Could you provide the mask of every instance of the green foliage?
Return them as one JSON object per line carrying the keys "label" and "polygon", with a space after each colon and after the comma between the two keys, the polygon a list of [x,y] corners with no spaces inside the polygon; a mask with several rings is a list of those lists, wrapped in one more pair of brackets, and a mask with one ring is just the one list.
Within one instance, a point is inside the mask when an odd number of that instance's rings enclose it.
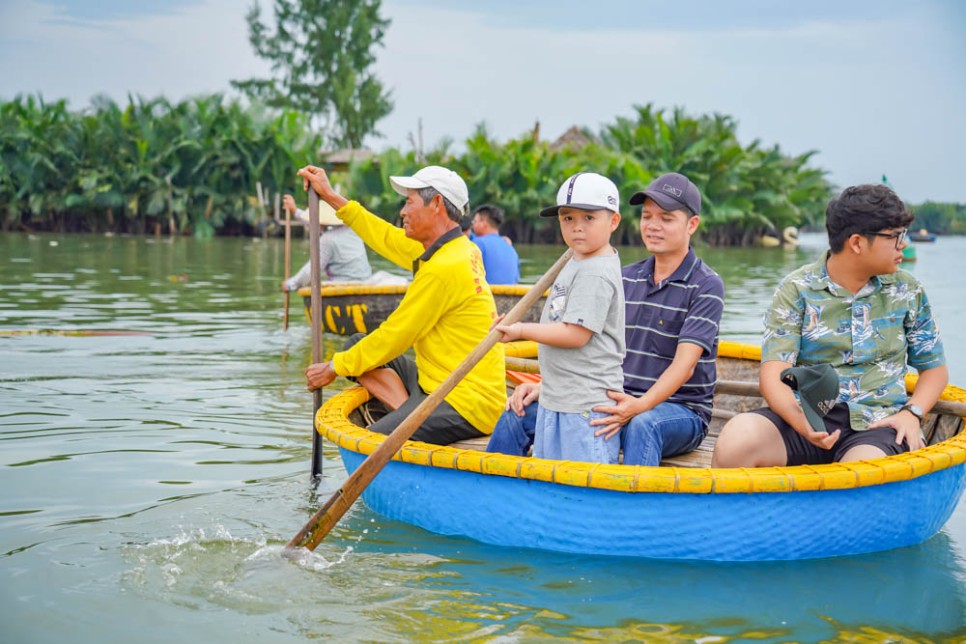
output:
{"label": "green foliage", "polygon": [[737,124],[731,117],[717,114],[691,117],[678,108],[669,115],[648,105],[635,107],[635,118],[618,118],[616,123],[603,129],[601,139],[608,148],[628,155],[634,163],[646,171],[619,184],[622,194],[631,194],[643,188],[653,178],[667,172],[679,172],[688,176],[703,192],[701,235],[713,243],[723,245],[750,244],[765,231],[779,231],[784,227],[824,221],[824,207],[832,191],[822,171],[806,167],[812,152],[795,157],[785,157],[777,146],[764,151],[757,140],[744,148],[736,137]]}
{"label": "green foliage", "polygon": [[374,124],[391,112],[392,104],[380,81],[369,70],[375,59],[373,51],[381,42],[389,22],[379,16],[381,0],[274,0],[275,31],[261,21],[261,7],[256,3],[248,14],[249,39],[257,55],[271,63],[273,78],[233,81],[233,86],[272,107],[293,109],[318,118],[328,143],[341,148],[359,148],[367,134],[377,134]]}
{"label": "green foliage", "polygon": [[257,181],[267,190],[283,192],[296,189],[294,169],[313,160],[320,141],[317,136],[307,136],[307,119],[291,111],[272,116],[213,95],[173,105],[161,98],[148,101],[130,98],[124,109],[106,98],[96,98],[90,110],[80,113],[68,112],[65,101],[49,104],[31,95],[0,104],[0,214],[5,228],[18,224],[33,227],[79,230],[151,231],[158,223],[169,232],[249,229],[266,214],[254,197]]}
{"label": "green foliage", "polygon": [[[267,215],[254,197],[256,181],[269,192],[300,192],[296,169],[317,159],[320,137],[308,135],[308,118],[294,111],[274,112],[258,106],[246,108],[215,95],[174,104],[162,99],[130,99],[125,107],[99,97],[86,112],[71,113],[64,102],[46,103],[38,97],[20,97],[0,105],[0,221],[6,229],[16,225],[77,230],[153,231],[158,225],[168,231],[198,234],[250,232]],[[508,215],[503,232],[520,242],[554,242],[558,234],[556,221],[539,218],[539,210],[554,203],[558,187],[565,178],[580,170],[596,171],[615,180],[624,199],[622,225],[614,239],[620,243],[638,242],[638,208],[627,205],[629,196],[666,171],[686,173],[703,191],[701,235],[713,245],[753,244],[763,232],[807,224],[821,225],[831,190],[824,171],[810,166],[812,152],[790,158],[777,147],[764,148],[757,140],[744,147],[737,139],[735,120],[719,114],[691,117],[678,108],[669,113],[644,106],[604,127],[599,135],[583,130],[585,141],[559,146],[538,140],[532,131],[499,143],[480,125],[454,155],[447,139],[426,153],[389,148],[368,161],[353,163],[347,175],[332,177],[345,194],[394,222],[402,200],[390,187],[389,176],[410,174],[429,163],[448,166],[466,178],[473,207],[489,201],[501,205]],[[939,232],[966,232],[966,217],[962,206],[926,203],[916,209],[918,225]]]}
{"label": "green foliage", "polygon": [[966,234],[966,204],[950,203],[941,203],[929,201],[911,208],[916,217],[910,227],[913,231],[924,228],[930,232],[945,234]]}
{"label": "green foliage", "polygon": [[[555,201],[557,189],[565,178],[580,170],[594,171],[614,179],[624,199],[621,225],[615,238],[621,242],[636,242],[639,208],[627,205],[628,196],[646,187],[656,177],[667,172],[680,172],[690,177],[703,191],[701,235],[713,245],[755,244],[762,233],[780,231],[783,227],[822,223],[831,188],[823,170],[808,167],[812,152],[793,157],[784,156],[777,146],[763,150],[757,140],[745,147],[737,141],[735,120],[723,115],[692,117],[677,108],[669,115],[648,105],[635,107],[635,114],[604,127],[598,137],[584,131],[590,143],[557,149],[527,133],[501,144],[491,138],[482,124],[465,143],[465,152],[457,157],[439,153],[433,158],[461,174],[468,183],[472,207],[489,201],[504,207],[507,217],[503,232],[520,242],[553,241],[557,238],[556,222],[540,219],[537,212]],[[394,216],[398,200],[388,183],[390,174],[410,173],[434,160],[418,163],[413,156],[389,150],[376,161],[354,165],[349,178],[350,195],[366,195],[377,211]]]}

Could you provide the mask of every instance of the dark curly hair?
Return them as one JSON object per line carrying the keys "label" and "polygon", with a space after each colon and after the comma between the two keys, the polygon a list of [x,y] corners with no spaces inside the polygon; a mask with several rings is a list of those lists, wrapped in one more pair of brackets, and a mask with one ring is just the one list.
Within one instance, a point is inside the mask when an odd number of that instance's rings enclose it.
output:
{"label": "dark curly hair", "polygon": [[851,235],[856,234],[866,235],[871,241],[873,236],[869,234],[888,229],[908,226],[914,217],[905,204],[891,189],[884,185],[866,184],[846,188],[840,195],[829,202],[826,211],[826,228],[832,253],[840,252]]}

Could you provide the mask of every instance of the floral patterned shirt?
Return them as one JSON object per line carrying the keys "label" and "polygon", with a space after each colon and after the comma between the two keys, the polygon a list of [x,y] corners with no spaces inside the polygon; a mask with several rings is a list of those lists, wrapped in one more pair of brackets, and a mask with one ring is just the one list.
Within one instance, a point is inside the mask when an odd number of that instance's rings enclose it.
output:
{"label": "floral patterned shirt", "polygon": [[921,371],[945,365],[945,360],[940,336],[923,286],[907,271],[873,277],[856,295],[833,282],[827,273],[826,262],[829,256],[827,251],[818,261],[794,271],[779,284],[770,309],[764,316],[765,329],[762,347],[762,360],[808,366],[828,362],[837,370],[840,383],[839,400],[849,404],[852,429],[862,430],[875,421],[896,413],[907,400],[904,378],[908,366]]}

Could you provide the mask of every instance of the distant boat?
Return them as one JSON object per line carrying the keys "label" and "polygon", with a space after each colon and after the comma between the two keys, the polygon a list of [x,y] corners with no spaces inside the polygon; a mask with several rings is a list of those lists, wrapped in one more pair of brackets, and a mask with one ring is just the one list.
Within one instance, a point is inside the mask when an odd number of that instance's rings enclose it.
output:
{"label": "distant boat", "polygon": [[[369,333],[382,323],[398,306],[406,292],[407,286],[383,286],[354,283],[322,283],[321,288],[323,332],[339,335],[351,335],[355,333]],[[505,314],[529,290],[530,285],[490,285],[498,311]],[[524,314],[523,322],[538,322],[545,302],[545,295]],[[311,287],[302,287],[297,293],[303,297],[306,320],[311,325]]]}
{"label": "distant boat", "polygon": [[938,236],[934,233],[930,233],[927,229],[923,228],[916,232],[909,232],[908,237],[911,241],[918,242],[935,242]]}
{"label": "distant boat", "polygon": [[902,252],[904,262],[909,262],[916,261],[917,259],[916,247],[911,244],[907,244]]}
{"label": "distant boat", "polygon": [[[761,354],[759,348],[721,341],[718,356],[718,382],[711,431],[696,451],[666,460],[658,467],[598,464],[484,453],[485,437],[442,446],[409,440],[361,494],[370,510],[442,535],[457,535],[505,547],[542,549],[583,554],[726,561],[807,559],[861,554],[918,544],[938,532],[948,520],[966,488],[966,435],[962,430],[962,406],[944,402],[933,409],[922,426],[929,446],[912,452],[858,462],[803,466],[722,469],[709,467],[713,446],[719,427],[736,412],[761,405],[756,383]],[[315,429],[337,445],[347,471],[353,473],[386,436],[368,431],[360,410],[370,396],[358,386],[334,396],[322,406],[315,418]],[[966,391],[950,386],[943,392],[945,400],[966,401]],[[531,371],[531,361],[507,358],[508,369]]]}

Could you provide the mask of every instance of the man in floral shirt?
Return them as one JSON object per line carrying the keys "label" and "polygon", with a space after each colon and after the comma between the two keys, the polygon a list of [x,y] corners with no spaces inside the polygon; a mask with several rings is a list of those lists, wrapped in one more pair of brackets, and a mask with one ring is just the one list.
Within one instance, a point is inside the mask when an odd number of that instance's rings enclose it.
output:
{"label": "man in floral shirt", "polygon": [[[899,270],[908,225],[914,217],[892,190],[879,184],[849,187],[827,205],[826,220],[830,249],[816,262],[796,270],[782,281],[766,314],[759,387],[769,407],[737,415],[725,425],[717,441],[712,464],[717,467],[776,466],[863,460],[922,448],[921,420],[925,412],[932,408],[949,379],[938,331],[923,286],[909,273]],[[831,364],[839,378],[839,400],[824,417],[825,432],[810,426],[792,389],[781,381],[781,372],[790,367],[824,364]],[[911,398],[906,392],[904,377],[908,366],[919,371],[919,381]]]}

